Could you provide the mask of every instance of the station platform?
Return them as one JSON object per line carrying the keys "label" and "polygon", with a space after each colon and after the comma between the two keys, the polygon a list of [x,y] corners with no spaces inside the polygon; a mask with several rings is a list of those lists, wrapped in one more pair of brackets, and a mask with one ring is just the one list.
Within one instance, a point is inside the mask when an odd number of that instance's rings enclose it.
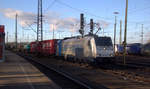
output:
{"label": "station platform", "polygon": [[0,89],[62,89],[50,79],[47,77],[42,73],[35,67],[27,61],[25,60],[21,57],[17,55],[16,54],[9,51],[5,51],[5,56],[6,58],[4,62],[0,62]]}

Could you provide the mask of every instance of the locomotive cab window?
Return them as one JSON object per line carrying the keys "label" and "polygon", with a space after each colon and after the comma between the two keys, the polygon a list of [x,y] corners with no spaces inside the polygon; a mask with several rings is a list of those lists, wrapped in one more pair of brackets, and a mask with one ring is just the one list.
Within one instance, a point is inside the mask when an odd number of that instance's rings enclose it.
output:
{"label": "locomotive cab window", "polygon": [[95,40],[97,46],[112,46],[112,42],[110,37],[96,37]]}

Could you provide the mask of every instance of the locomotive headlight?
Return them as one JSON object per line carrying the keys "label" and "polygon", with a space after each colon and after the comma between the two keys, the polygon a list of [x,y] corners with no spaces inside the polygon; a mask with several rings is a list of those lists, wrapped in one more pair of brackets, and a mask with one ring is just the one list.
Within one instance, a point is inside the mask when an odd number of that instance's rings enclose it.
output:
{"label": "locomotive headlight", "polygon": [[106,49],[105,47],[104,50]]}

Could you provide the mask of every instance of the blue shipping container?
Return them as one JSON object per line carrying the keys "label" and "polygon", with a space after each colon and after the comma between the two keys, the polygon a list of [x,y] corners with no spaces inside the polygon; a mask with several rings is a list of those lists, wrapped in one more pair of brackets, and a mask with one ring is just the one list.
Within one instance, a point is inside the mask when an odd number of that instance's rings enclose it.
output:
{"label": "blue shipping container", "polygon": [[141,50],[141,44],[139,43],[135,43],[133,44],[128,44],[127,47],[127,53],[130,54],[140,54]]}

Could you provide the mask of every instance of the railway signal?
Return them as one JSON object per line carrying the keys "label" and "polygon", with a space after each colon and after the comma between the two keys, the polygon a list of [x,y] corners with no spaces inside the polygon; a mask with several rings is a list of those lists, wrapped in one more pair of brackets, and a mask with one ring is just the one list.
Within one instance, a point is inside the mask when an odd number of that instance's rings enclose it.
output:
{"label": "railway signal", "polygon": [[80,15],[80,28],[79,32],[82,36],[83,38],[84,34],[84,14],[82,12]]}
{"label": "railway signal", "polygon": [[90,30],[91,28],[90,33],[93,35],[94,26],[93,19],[90,19]]}

